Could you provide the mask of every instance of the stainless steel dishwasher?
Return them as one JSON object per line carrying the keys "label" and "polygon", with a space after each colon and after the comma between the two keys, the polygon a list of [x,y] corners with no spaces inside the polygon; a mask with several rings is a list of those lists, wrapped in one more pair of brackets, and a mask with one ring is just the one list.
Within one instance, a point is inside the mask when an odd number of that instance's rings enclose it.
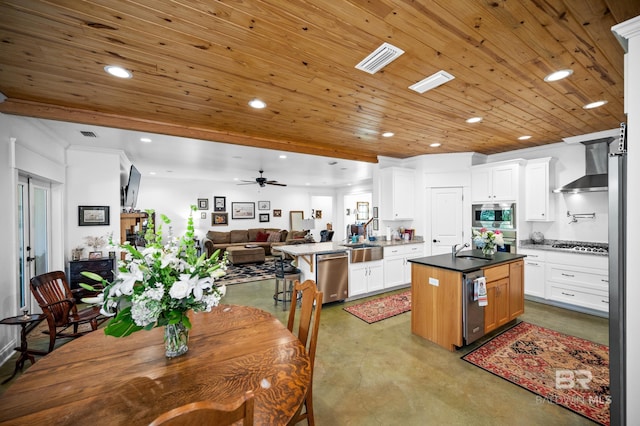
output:
{"label": "stainless steel dishwasher", "polygon": [[316,255],[316,283],[319,291],[323,291],[323,304],[346,299],[348,296],[348,255],[346,251],[337,251],[335,252],[327,252]]}

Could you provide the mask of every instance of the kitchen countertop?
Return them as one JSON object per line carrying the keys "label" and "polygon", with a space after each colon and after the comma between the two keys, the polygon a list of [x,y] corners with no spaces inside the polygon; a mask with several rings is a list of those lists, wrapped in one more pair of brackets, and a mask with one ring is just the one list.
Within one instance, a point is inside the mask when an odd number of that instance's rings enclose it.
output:
{"label": "kitchen countertop", "polygon": [[[342,251],[349,251],[353,248],[349,246],[353,243],[339,242],[317,242],[319,243],[314,243],[287,245],[278,246],[274,247],[275,249],[294,256],[301,256],[331,252]],[[393,246],[417,244],[421,244],[425,241],[416,239],[407,241],[400,240],[388,241],[381,240],[371,241],[365,241],[366,244],[372,246],[386,247]]]}
{"label": "kitchen countertop", "polygon": [[518,248],[528,250],[538,250],[549,251],[578,254],[583,255],[608,256],[608,253],[591,252],[574,250],[562,248],[553,247],[554,244],[561,243],[568,244],[572,243],[584,245],[603,246],[607,246],[609,244],[603,243],[580,241],[558,240],[549,240],[545,239],[542,243],[534,243],[530,240],[521,240]]}
{"label": "kitchen countertop", "polygon": [[460,252],[455,258],[450,253],[426,257],[412,259],[408,259],[409,262],[429,266],[465,273],[511,261],[518,260],[527,256],[523,254],[515,254],[503,252],[496,252],[490,260],[472,259],[461,258],[461,256],[472,256],[486,259],[490,259],[482,255],[482,250],[468,250]]}

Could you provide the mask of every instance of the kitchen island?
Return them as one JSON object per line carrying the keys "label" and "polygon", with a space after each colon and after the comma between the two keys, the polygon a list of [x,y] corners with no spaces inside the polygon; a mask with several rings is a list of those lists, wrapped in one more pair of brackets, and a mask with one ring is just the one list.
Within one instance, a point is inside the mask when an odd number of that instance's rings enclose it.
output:
{"label": "kitchen island", "polygon": [[[473,274],[485,276],[487,295],[487,306],[481,308],[481,330],[474,330],[482,336],[515,319],[524,312],[524,255],[498,252],[491,258],[485,257],[480,250],[469,250],[458,253],[455,257],[451,254],[447,254],[411,259],[412,316],[411,327],[413,333],[452,351],[469,343],[465,339],[465,303],[474,304],[479,302],[465,300],[464,291],[465,277]],[[476,312],[478,307],[474,305]]]}

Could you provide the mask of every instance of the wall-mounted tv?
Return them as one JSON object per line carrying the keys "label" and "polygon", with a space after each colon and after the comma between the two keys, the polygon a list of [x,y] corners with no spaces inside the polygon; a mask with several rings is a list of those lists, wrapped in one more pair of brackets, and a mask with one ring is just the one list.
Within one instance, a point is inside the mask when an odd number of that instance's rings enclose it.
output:
{"label": "wall-mounted tv", "polygon": [[122,189],[122,201],[123,211],[133,211],[136,206],[139,189],[140,184],[141,176],[140,172],[136,169],[134,165],[131,165],[128,181],[127,185]]}

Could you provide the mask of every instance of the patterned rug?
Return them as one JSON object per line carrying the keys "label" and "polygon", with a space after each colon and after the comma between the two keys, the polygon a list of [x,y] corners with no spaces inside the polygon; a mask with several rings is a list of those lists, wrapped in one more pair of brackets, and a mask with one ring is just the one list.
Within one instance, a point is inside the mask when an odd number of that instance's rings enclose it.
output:
{"label": "patterned rug", "polygon": [[536,394],[536,402],[541,404],[548,403],[557,404],[603,425],[610,425],[609,356],[609,347],[524,322],[521,322],[461,358],[466,361],[524,388]]}
{"label": "patterned rug", "polygon": [[371,300],[347,307],[342,308],[347,312],[370,324],[407,312],[411,310],[411,291],[404,292]]}
{"label": "patterned rug", "polygon": [[273,257],[267,257],[264,263],[253,263],[234,265],[229,265],[225,275],[215,281],[220,284],[230,285],[255,281],[271,279],[275,278],[275,263]]}

